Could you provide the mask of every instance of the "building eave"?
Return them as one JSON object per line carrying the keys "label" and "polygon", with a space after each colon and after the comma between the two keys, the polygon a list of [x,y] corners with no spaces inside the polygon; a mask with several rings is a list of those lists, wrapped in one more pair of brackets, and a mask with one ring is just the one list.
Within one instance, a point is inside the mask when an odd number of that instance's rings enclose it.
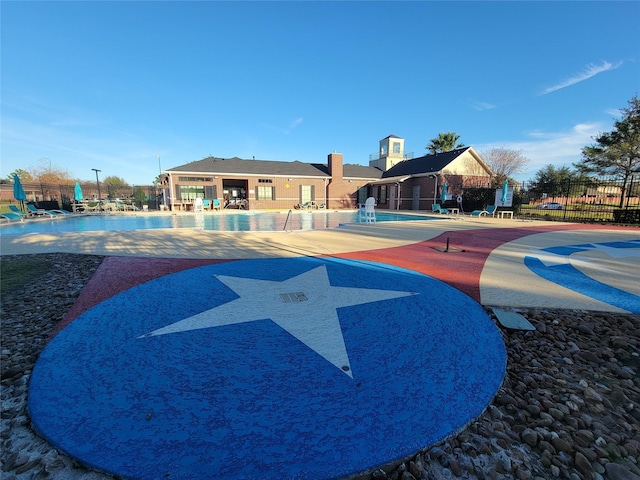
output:
{"label": "building eave", "polygon": [[393,184],[398,183],[402,183],[407,180],[413,177],[412,175],[403,175],[405,176],[400,176],[385,178],[368,182],[368,185]]}

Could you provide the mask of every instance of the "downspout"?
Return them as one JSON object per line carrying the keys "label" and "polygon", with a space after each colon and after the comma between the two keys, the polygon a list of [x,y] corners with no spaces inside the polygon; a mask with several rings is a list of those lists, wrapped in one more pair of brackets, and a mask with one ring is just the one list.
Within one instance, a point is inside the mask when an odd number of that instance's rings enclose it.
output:
{"label": "downspout", "polygon": [[327,190],[327,177],[323,178],[324,186],[324,199],[325,209],[328,209],[329,207],[328,203]]}
{"label": "downspout", "polygon": [[169,198],[170,210],[174,212],[174,200],[173,191],[172,176],[173,175],[169,174],[169,189],[168,194]]}
{"label": "downspout", "polygon": [[397,201],[396,210],[398,211],[400,210],[401,196],[401,189],[400,182],[396,182],[397,188]]}

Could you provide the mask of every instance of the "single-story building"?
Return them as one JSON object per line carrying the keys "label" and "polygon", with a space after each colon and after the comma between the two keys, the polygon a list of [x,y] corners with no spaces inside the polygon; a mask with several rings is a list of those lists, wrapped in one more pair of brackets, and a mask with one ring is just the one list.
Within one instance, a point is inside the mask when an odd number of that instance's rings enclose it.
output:
{"label": "single-story building", "polygon": [[[451,199],[464,192],[464,188],[475,187],[489,187],[493,173],[491,169],[472,147],[465,147],[446,152],[427,155],[417,158],[409,158],[399,161],[391,161],[389,168],[385,169],[380,179],[368,183],[369,194],[375,197],[378,203],[378,208],[387,208],[393,210],[430,210],[433,203],[441,203],[441,196],[443,185],[447,183],[447,199]],[[385,161],[384,157],[379,161]]]}
{"label": "single-story building", "polygon": [[477,183],[479,179],[490,181],[491,171],[472,147],[412,159],[404,153],[404,139],[391,135],[380,141],[379,154],[372,155],[368,166],[343,163],[343,155],[335,152],[328,155],[327,164],[231,158],[210,157],[163,171],[162,180],[165,205],[174,210],[191,210],[195,199],[218,199],[224,208],[289,209],[299,205],[315,205],[333,209],[355,208],[369,196],[375,196],[379,208],[396,209],[430,209],[437,197],[442,184],[447,181],[450,193],[462,188],[470,181]]}
{"label": "single-story building", "polygon": [[219,199],[223,207],[229,208],[239,206],[252,209],[290,209],[297,205],[314,204],[328,208],[356,208],[359,200],[357,193],[370,182],[381,178],[382,172],[376,168],[359,165],[343,165],[342,154],[333,153],[328,156],[328,164],[240,159],[236,157],[227,159],[211,157],[164,171],[162,181],[167,203],[172,210],[191,210],[195,198],[212,199]]}

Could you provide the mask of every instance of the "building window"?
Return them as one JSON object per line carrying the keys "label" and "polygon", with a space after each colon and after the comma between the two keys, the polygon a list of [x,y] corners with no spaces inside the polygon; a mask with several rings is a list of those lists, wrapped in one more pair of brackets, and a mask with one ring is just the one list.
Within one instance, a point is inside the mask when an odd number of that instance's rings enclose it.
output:
{"label": "building window", "polygon": [[273,181],[272,179],[258,179],[258,183],[266,183],[270,184],[274,182]]}
{"label": "building window", "polygon": [[258,185],[256,191],[256,200],[275,200],[275,191],[274,187],[270,186],[262,186]]}
{"label": "building window", "polygon": [[365,203],[368,196],[368,188],[366,186],[359,188],[359,189],[357,193],[357,203],[359,204],[363,204]]}
{"label": "building window", "polygon": [[217,198],[217,186],[215,185],[211,186],[207,185],[206,187],[205,185],[205,198],[209,199],[213,199]]}
{"label": "building window", "polygon": [[205,198],[205,188],[202,186],[196,186],[190,185],[186,186],[180,185],[175,186],[179,189],[179,198],[185,200],[193,200],[196,198]]}
{"label": "building window", "polygon": [[381,204],[386,204],[387,202],[387,186],[385,185],[381,185],[379,189],[379,194],[378,203]]}
{"label": "building window", "polygon": [[185,177],[179,176],[178,179],[179,182],[211,182],[213,178],[209,177]]}
{"label": "building window", "polygon": [[393,153],[394,153],[398,154],[402,152],[400,152],[400,142],[393,142]]}
{"label": "building window", "polygon": [[314,186],[312,185],[301,185],[300,188],[300,203],[304,204],[308,202],[313,201],[315,200],[314,195]]}

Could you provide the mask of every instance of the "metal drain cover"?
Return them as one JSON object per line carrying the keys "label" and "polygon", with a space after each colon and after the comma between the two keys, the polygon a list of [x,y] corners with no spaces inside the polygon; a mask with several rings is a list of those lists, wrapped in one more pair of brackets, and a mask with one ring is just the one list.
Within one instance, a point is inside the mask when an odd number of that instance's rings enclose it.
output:
{"label": "metal drain cover", "polygon": [[308,299],[304,293],[305,292],[293,292],[291,293],[282,293],[281,292],[280,297],[283,303],[297,303],[305,301],[309,300]]}

